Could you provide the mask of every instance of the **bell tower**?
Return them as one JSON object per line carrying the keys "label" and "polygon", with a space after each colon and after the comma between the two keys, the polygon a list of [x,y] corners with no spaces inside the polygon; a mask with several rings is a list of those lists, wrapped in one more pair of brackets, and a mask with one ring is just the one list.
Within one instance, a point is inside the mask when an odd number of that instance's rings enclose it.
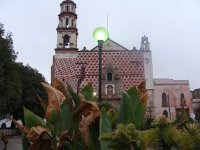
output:
{"label": "bell tower", "polygon": [[[144,64],[144,70],[146,82],[146,88],[148,92],[149,99],[148,103],[148,107],[153,107],[154,105],[154,91],[153,93],[154,88],[153,71],[153,69],[152,56],[150,48],[150,44],[148,40],[148,37],[144,35],[141,39],[141,45],[140,50],[143,54]],[[153,114],[153,110],[151,110],[152,112]]]}
{"label": "bell tower", "polygon": [[140,50],[143,51],[150,51],[150,45],[149,47],[150,44],[148,40],[148,39],[149,38],[144,35],[141,40],[141,45]]}
{"label": "bell tower", "polygon": [[61,10],[59,16],[58,14],[59,22],[57,29],[57,46],[55,50],[56,53],[64,53],[70,51],[77,51],[77,37],[78,35],[77,22],[76,5],[73,0],[64,0],[60,5]]}

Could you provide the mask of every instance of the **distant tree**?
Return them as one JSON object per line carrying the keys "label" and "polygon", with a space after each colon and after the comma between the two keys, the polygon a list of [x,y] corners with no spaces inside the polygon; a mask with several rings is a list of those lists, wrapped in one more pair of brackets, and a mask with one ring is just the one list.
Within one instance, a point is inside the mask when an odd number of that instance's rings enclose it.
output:
{"label": "distant tree", "polygon": [[39,103],[37,96],[37,93],[43,100],[47,100],[46,92],[44,90],[40,83],[43,82],[47,83],[46,82],[45,79],[37,70],[32,68],[28,65],[24,66],[22,63],[18,63],[19,73],[20,71],[21,76],[22,90],[20,91],[22,94],[22,98],[23,106],[24,106],[35,113],[40,116],[43,116],[44,114],[44,112]]}
{"label": "distant tree", "polygon": [[12,35],[11,33],[7,33],[5,36],[5,31],[3,26],[4,25],[0,23],[0,116],[2,116],[8,114],[14,114],[15,119],[16,118],[22,118],[23,110],[23,106],[27,107],[28,108],[37,114],[41,116],[43,115],[43,111],[39,105],[39,103],[36,99],[36,94],[38,94],[44,99],[46,99],[46,94],[42,88],[41,87],[40,82],[46,82],[44,77],[35,69],[31,68],[29,65],[25,66],[21,63],[16,63],[17,54],[14,50],[13,46]]}
{"label": "distant tree", "polygon": [[17,55],[14,50],[13,47],[12,35],[11,33],[7,33],[6,37],[4,34],[3,24],[0,24],[0,94],[0,114],[3,115],[7,114],[8,113],[14,113],[16,109],[17,109],[20,107],[21,101],[21,93],[18,92],[21,90],[22,84],[21,86],[20,76],[17,69],[15,61],[17,57]]}

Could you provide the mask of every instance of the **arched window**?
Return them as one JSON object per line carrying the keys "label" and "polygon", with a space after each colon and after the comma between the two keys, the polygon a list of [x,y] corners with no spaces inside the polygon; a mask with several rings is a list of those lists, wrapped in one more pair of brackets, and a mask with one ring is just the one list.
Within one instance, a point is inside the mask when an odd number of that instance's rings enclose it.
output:
{"label": "arched window", "polygon": [[180,94],[181,102],[180,100],[180,105],[183,106],[185,105],[185,101],[184,94],[182,93]]}
{"label": "arched window", "polygon": [[167,107],[168,105],[167,101],[167,97],[166,93],[162,93],[162,107]]}
{"label": "arched window", "polygon": [[67,6],[66,11],[69,12],[69,6]]}
{"label": "arched window", "polygon": [[112,85],[108,85],[107,88],[107,94],[110,98],[113,94],[113,86]]}
{"label": "arched window", "polygon": [[69,19],[67,17],[66,19],[66,27],[68,27],[69,23]]}
{"label": "arched window", "polygon": [[163,112],[163,116],[168,117],[168,113],[167,110],[164,110]]}
{"label": "arched window", "polygon": [[110,73],[107,73],[107,81],[112,81],[112,73],[108,72]]}
{"label": "arched window", "polygon": [[69,47],[70,36],[66,34],[63,38],[64,44],[65,49],[68,45]]}

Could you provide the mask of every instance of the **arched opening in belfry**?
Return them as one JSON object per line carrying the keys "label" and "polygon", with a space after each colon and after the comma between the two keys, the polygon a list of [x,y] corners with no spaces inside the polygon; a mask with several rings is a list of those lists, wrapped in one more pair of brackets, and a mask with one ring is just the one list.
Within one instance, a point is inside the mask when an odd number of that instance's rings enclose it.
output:
{"label": "arched opening in belfry", "polygon": [[69,19],[67,17],[66,19],[66,27],[68,27],[69,23]]}
{"label": "arched opening in belfry", "polygon": [[69,12],[70,9],[69,8],[71,7],[67,6],[66,8],[66,12]]}
{"label": "arched opening in belfry", "polygon": [[70,37],[67,33],[63,38],[64,49],[65,48],[69,48]]}

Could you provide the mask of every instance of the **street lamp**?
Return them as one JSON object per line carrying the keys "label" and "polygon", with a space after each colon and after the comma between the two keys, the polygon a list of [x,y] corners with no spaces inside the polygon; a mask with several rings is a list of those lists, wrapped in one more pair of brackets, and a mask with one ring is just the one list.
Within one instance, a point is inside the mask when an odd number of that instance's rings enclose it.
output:
{"label": "street lamp", "polygon": [[108,31],[103,27],[98,27],[94,30],[93,35],[94,39],[98,42],[99,54],[99,77],[98,75],[99,83],[99,90],[98,95],[99,103],[101,103],[102,99],[102,89],[101,87],[102,83],[101,78],[102,80],[102,51],[103,43],[108,39],[109,35]]}

